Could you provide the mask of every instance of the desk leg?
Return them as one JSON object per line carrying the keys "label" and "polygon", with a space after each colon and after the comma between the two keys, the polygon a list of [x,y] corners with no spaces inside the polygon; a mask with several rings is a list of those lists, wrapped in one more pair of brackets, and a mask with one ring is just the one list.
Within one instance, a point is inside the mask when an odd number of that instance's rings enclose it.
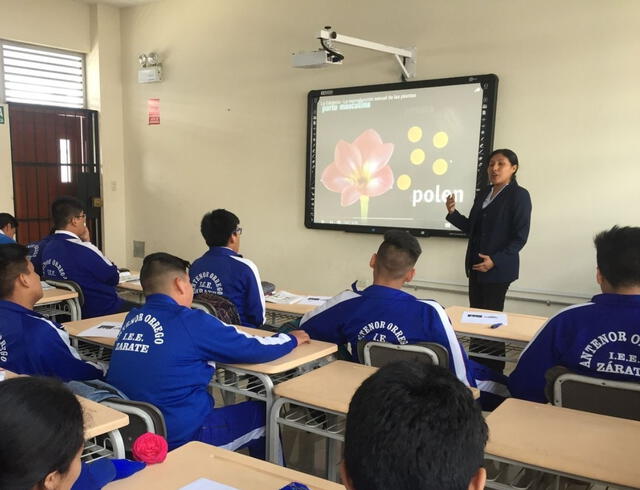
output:
{"label": "desk leg", "polygon": [[108,433],[109,440],[111,441],[113,452],[113,457],[116,459],[121,459],[125,458],[125,449],[123,440],[121,434],[119,430],[115,430]]}
{"label": "desk leg", "polygon": [[280,427],[278,421],[279,414],[286,400],[283,398],[277,398],[273,403],[267,415],[269,423],[267,425],[267,446],[266,457],[267,461],[276,464],[283,464],[281,441],[280,440]]}
{"label": "desk leg", "polygon": [[[336,460],[337,440],[328,436],[326,447],[326,469],[327,479],[331,481],[337,482],[337,468],[339,461]],[[327,413],[326,416],[326,422],[328,428],[336,424],[337,418],[335,415]]]}

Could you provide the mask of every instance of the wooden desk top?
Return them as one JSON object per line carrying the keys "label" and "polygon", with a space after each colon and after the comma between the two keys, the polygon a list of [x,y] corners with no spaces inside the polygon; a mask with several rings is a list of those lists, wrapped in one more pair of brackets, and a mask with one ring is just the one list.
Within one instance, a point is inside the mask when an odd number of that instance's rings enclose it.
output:
{"label": "wooden desk top", "polygon": [[306,474],[276,465],[244,455],[199,442],[191,442],[170,452],[163,463],[148,466],[131,477],[108,484],[105,488],[111,490],[143,489],[166,490],[176,490],[200,478],[206,478],[235,488],[246,490],[278,489],[294,481],[302,482],[314,490],[344,490],[344,486]]}
{"label": "wooden desk top", "polygon": [[57,303],[66,300],[70,299],[74,299],[78,297],[78,293],[64,289],[56,288],[50,289],[43,289],[43,297],[37,302],[35,306],[40,306]]}
{"label": "wooden desk top", "polygon": [[[323,358],[337,352],[337,345],[335,344],[311,339],[310,343],[299,345],[290,353],[276,360],[264,363],[254,364],[231,364],[230,366],[264,374],[274,374],[283,372]],[[267,337],[274,334],[269,331],[241,326],[236,327],[249,334],[258,336]]]}
{"label": "wooden desk top", "polygon": [[[336,361],[329,364],[274,386],[274,393],[278,396],[327,409],[340,413],[346,414],[352,397],[363,381],[376,372],[378,368],[346,361]],[[475,400],[479,397],[480,391],[476,388],[469,388]]]}
{"label": "wooden desk top", "polygon": [[353,395],[362,382],[378,370],[377,368],[346,361],[336,361],[329,364],[274,386],[274,393],[279,396],[288,398],[293,400],[346,414]]}
{"label": "wooden desk top", "polygon": [[[79,396],[77,396],[83,410],[85,429],[85,438],[89,439],[129,425],[129,419],[128,415]],[[21,376],[9,371],[4,370],[5,379]]]}
{"label": "wooden desk top", "polygon": [[118,283],[117,288],[127,290],[139,292],[143,292],[143,289],[141,285],[139,280],[135,281],[120,282]]}
{"label": "wooden desk top", "polygon": [[452,306],[445,309],[452,323],[456,333],[478,335],[500,339],[525,342],[529,342],[533,338],[540,328],[547,320],[545,317],[505,312],[508,318],[508,324],[492,329],[487,325],[474,324],[461,322],[462,315],[464,311],[473,311],[495,313],[500,313],[495,311],[459,306]]}
{"label": "wooden desk top", "polygon": [[[254,364],[234,364],[230,366],[265,374],[274,374],[286,371],[325,357],[337,352],[336,344],[314,340],[309,343],[301,345],[288,354],[276,360],[264,363]],[[72,336],[78,336],[82,331],[104,322],[123,322],[126,316],[126,312],[117,314],[64,323],[65,330]],[[240,326],[239,329],[249,334],[265,337],[273,335],[270,331]],[[111,347],[115,344],[115,338],[91,337],[91,341]]]}
{"label": "wooden desk top", "polygon": [[[63,323],[63,326],[70,336],[77,337],[81,332],[99,324],[103,322],[118,322],[122,323],[126,317],[127,313],[120,313],[70,322]],[[107,347],[113,347],[115,343],[115,339],[102,337],[86,337],[94,342],[105,345]]]}
{"label": "wooden desk top", "polygon": [[271,303],[267,301],[266,304],[266,310],[283,313],[304,315],[306,313],[318,307],[313,305],[297,304],[285,304]]}
{"label": "wooden desk top", "polygon": [[591,479],[640,489],[640,475],[637,449],[640,438],[640,422],[514,399],[508,399],[487,417],[490,436],[486,449],[487,454]]}

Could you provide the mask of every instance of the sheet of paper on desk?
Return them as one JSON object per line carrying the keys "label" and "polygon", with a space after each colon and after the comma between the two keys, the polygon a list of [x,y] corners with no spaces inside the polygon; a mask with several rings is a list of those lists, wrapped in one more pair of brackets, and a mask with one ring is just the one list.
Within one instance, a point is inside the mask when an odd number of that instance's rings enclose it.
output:
{"label": "sheet of paper on desk", "polygon": [[121,322],[103,322],[101,323],[81,332],[76,336],[81,337],[98,337],[111,338],[116,339],[120,331],[122,324]]}
{"label": "sheet of paper on desk", "polygon": [[205,478],[201,478],[187,485],[180,488],[179,490],[238,490],[233,487],[228,486]]}
{"label": "sheet of paper on desk", "polygon": [[492,325],[496,324],[507,325],[507,315],[504,313],[495,312],[497,313],[491,313],[475,311],[464,311],[462,315],[461,322],[464,323],[481,324]]}
{"label": "sheet of paper on desk", "polygon": [[139,281],[140,277],[139,275],[133,275],[129,272],[124,272],[126,273],[120,273],[119,281],[122,282],[132,282]]}
{"label": "sheet of paper on desk", "polygon": [[304,298],[296,304],[305,305],[319,306],[322,305],[331,297],[327,296],[309,296]]}
{"label": "sheet of paper on desk", "polygon": [[265,301],[267,302],[279,304],[293,304],[302,301],[305,297],[288,292],[283,290],[280,290],[275,292],[270,295],[265,296]]}

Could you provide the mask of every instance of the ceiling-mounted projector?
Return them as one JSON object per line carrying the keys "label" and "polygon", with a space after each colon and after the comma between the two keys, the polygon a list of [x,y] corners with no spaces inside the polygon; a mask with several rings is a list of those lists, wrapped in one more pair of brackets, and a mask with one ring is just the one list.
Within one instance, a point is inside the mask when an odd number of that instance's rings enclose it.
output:
{"label": "ceiling-mounted projector", "polygon": [[320,49],[315,51],[304,51],[293,54],[293,67],[298,68],[319,68],[327,65],[338,64],[342,64],[342,58],[333,53],[330,53],[323,49]]}

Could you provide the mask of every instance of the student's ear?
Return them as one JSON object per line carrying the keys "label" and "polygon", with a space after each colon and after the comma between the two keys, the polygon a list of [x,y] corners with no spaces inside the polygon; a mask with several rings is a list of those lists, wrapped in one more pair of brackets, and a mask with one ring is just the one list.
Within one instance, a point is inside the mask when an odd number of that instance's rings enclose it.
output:
{"label": "student's ear", "polygon": [[352,481],[347,472],[345,463],[343,459],[340,463],[339,468],[340,478],[342,483],[346,488],[348,490],[356,490],[354,486]]}
{"label": "student's ear", "polygon": [[42,483],[42,487],[46,490],[54,490],[58,488],[60,484],[61,476],[57,470],[48,474],[45,478]]}
{"label": "student's ear", "polygon": [[596,281],[598,285],[602,286],[603,282],[603,278],[604,279],[599,269],[600,268],[596,268]]}
{"label": "student's ear", "polygon": [[375,268],[376,263],[377,259],[377,254],[375,253],[373,253],[371,257],[370,262],[369,264],[372,269]]}
{"label": "student's ear", "polygon": [[188,280],[180,276],[176,276],[174,279],[174,284],[178,292],[183,296],[187,294],[188,286]]}
{"label": "student's ear", "polygon": [[484,467],[480,467],[471,480],[469,484],[469,490],[482,490],[485,488],[486,478],[486,471]]}
{"label": "student's ear", "polygon": [[29,287],[29,283],[28,274],[22,273],[20,273],[17,278],[17,280],[22,287],[27,288]]}
{"label": "student's ear", "polygon": [[409,270],[405,276],[404,281],[405,283],[410,282],[412,281],[415,276],[416,271],[415,268],[413,268]]}

